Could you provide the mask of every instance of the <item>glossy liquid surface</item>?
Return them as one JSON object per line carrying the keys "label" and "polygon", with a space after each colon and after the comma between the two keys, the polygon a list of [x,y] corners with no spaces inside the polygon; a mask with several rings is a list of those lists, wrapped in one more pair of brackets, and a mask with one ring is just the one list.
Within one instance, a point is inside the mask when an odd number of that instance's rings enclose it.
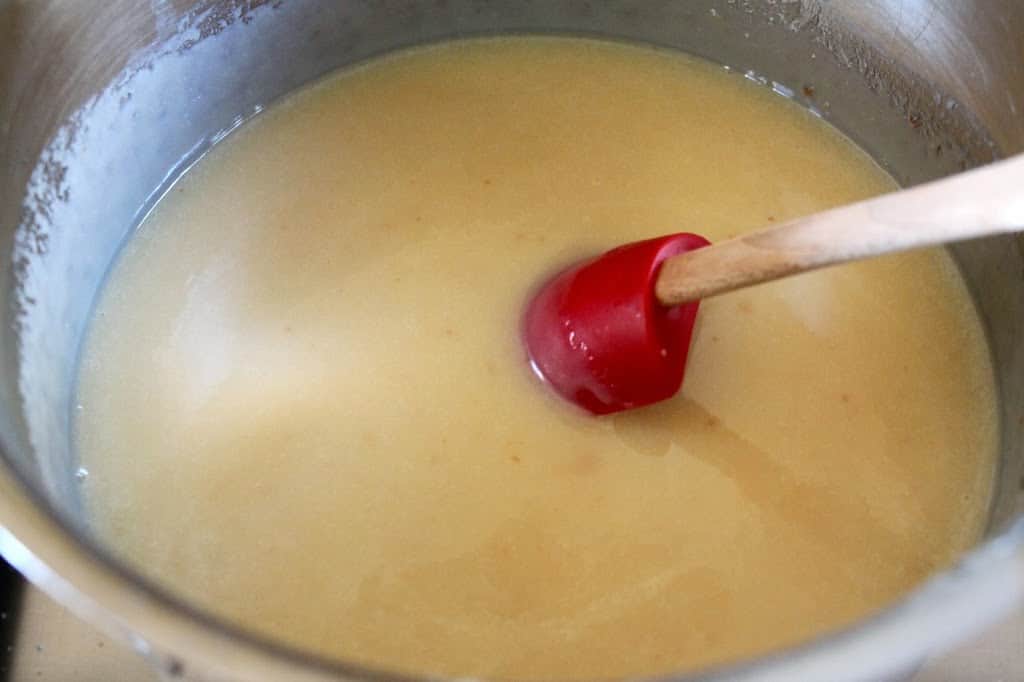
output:
{"label": "glossy liquid surface", "polygon": [[887,604],[956,556],[980,531],[994,465],[994,389],[983,336],[962,284],[944,251],[923,252],[823,271],[707,301],[701,310],[683,394],[660,406],[598,420],[556,400],[530,374],[518,336],[519,316],[532,288],[564,264],[630,240],[687,229],[714,239],[893,189],[893,183],[866,156],[817,119],[752,83],[682,56],[611,44],[563,39],[506,39],[452,44],[405,53],[337,76],[286,100],[230,136],[178,183],[127,247],[100,302],[82,360],[78,443],[94,525],[133,564],[191,600],[253,630],[332,656],[403,671],[527,678],[603,678],[691,669],[757,654],[844,625]]}

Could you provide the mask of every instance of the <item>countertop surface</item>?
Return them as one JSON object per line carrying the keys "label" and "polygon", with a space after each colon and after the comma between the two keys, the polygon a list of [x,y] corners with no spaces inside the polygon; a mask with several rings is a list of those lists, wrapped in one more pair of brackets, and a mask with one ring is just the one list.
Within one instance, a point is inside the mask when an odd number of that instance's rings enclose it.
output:
{"label": "countertop surface", "polygon": [[[28,587],[22,596],[15,643],[8,653],[10,670],[6,679],[10,682],[156,682],[161,678],[147,667],[146,663],[127,647],[102,635],[34,588]],[[916,674],[910,682],[1024,682],[1024,608],[1008,620],[946,655],[931,662]]]}

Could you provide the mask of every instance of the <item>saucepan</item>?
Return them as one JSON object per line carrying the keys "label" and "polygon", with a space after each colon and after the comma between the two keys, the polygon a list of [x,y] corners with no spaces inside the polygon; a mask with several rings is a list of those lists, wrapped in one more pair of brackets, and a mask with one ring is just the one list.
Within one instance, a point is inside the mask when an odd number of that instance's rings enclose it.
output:
{"label": "saucepan", "polygon": [[[0,552],[32,581],[87,620],[128,641],[167,676],[203,680],[375,680],[400,678],[340,661],[323,660],[234,628],[148,581],[117,560],[91,532],[81,506],[79,477],[69,434],[76,351],[97,292],[119,246],[174,178],[227,133],[288,92],[336,68],[402,47],[458,37],[519,33],[599,36],[674,48],[705,57],[807,107],[849,135],[905,186],[942,176],[1024,150],[1024,4],[1016,0],[273,0],[0,0],[0,373]],[[1005,236],[953,248],[987,331],[1000,391],[1001,454],[987,532],[959,563],[884,610],[844,630],[791,649],[714,670],[676,675],[677,680],[895,680],[929,657],[994,621],[1024,600],[1024,241]]]}

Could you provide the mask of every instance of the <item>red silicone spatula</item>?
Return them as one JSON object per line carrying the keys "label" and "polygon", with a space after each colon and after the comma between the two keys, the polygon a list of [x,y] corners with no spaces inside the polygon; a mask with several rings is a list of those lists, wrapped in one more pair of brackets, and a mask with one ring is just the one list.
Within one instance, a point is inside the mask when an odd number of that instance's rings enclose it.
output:
{"label": "red silicone spatula", "polygon": [[682,233],[624,245],[590,261],[571,266],[546,283],[528,305],[524,323],[525,341],[532,366],[559,394],[595,414],[611,413],[661,401],[674,395],[682,384],[692,331],[700,299],[822,267],[910,249],[1016,231],[1024,229],[1024,155],[949,178],[792,221],[712,245],[699,235]]}

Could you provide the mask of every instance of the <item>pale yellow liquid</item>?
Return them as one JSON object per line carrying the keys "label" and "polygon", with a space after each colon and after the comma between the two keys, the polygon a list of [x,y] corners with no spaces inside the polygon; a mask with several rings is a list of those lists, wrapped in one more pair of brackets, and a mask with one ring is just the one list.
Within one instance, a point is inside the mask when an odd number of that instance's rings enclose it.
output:
{"label": "pale yellow liquid", "polygon": [[95,527],[131,562],[191,600],[246,627],[325,654],[392,670],[523,678],[603,678],[690,669],[761,653],[849,623],[896,599],[969,545],[983,522],[995,454],[993,382],[983,336],[962,283],[944,252],[923,252],[825,271],[709,300],[701,310],[683,394],[653,408],[596,419],[555,398],[530,374],[518,334],[520,314],[532,289],[559,266],[630,240],[686,229],[720,240],[741,231],[893,189],[893,182],[858,149],[798,107],[738,77],[677,55],[596,42],[550,39],[511,39],[453,44],[406,53],[327,80],[270,110],[223,142],[176,186],[128,246],[99,305],[81,369],[78,440]]}

